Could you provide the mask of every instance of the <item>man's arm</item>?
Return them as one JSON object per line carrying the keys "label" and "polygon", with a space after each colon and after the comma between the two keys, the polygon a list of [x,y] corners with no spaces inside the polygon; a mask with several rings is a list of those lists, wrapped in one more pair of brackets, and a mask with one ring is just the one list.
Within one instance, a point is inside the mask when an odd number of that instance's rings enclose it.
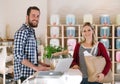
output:
{"label": "man's arm", "polygon": [[43,71],[51,69],[49,68],[51,67],[40,66],[36,66],[29,61],[30,60],[25,59],[21,61],[22,64],[36,71]]}

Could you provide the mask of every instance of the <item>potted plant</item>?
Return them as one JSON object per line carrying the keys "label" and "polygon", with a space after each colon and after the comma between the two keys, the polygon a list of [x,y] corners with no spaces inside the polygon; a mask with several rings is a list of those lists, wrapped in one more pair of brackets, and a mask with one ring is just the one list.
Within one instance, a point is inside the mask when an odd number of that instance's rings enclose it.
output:
{"label": "potted plant", "polygon": [[45,50],[44,57],[44,61],[46,64],[50,64],[52,70],[53,69],[54,69],[55,66],[58,61],[58,60],[60,57],[61,56],[67,56],[68,52],[69,51],[65,48],[60,47],[62,46],[53,46],[49,45],[45,47],[44,50]]}
{"label": "potted plant", "polygon": [[44,54],[44,58],[48,58],[49,59],[53,56],[57,56],[63,53],[65,53],[65,51],[68,53],[66,49],[67,48],[63,48],[60,46],[53,46],[49,45],[44,48],[45,52]]}

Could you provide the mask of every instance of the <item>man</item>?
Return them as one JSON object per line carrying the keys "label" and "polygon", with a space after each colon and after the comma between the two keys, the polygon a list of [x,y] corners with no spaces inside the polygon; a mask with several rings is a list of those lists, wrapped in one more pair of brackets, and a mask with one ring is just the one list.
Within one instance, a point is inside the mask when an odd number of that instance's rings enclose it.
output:
{"label": "man", "polygon": [[49,70],[49,67],[45,66],[42,65],[38,66],[38,56],[36,39],[35,32],[33,28],[37,27],[39,22],[40,12],[39,8],[35,6],[31,6],[33,7],[29,7],[27,11],[26,21],[25,24],[23,24],[21,28],[15,33],[14,40],[14,79],[16,80],[20,79],[22,83],[27,77],[28,77],[34,73],[36,71],[40,71]]}

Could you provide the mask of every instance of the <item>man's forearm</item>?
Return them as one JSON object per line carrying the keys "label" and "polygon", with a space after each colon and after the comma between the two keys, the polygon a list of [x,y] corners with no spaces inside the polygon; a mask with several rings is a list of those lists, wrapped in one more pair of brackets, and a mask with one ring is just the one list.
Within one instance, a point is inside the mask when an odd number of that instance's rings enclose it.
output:
{"label": "man's forearm", "polygon": [[30,60],[24,59],[24,61],[23,59],[21,63],[26,66],[36,71],[36,66],[29,61]]}

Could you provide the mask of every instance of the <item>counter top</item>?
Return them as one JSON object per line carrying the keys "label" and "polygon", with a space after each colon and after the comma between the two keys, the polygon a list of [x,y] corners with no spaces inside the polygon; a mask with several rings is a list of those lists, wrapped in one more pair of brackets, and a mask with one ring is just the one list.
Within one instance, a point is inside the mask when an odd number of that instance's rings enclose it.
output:
{"label": "counter top", "polygon": [[37,74],[38,76],[38,72],[37,72],[33,75],[26,79],[22,84],[80,84],[80,83],[82,80],[82,73],[77,69],[70,69],[62,75],[58,77],[36,77]]}

